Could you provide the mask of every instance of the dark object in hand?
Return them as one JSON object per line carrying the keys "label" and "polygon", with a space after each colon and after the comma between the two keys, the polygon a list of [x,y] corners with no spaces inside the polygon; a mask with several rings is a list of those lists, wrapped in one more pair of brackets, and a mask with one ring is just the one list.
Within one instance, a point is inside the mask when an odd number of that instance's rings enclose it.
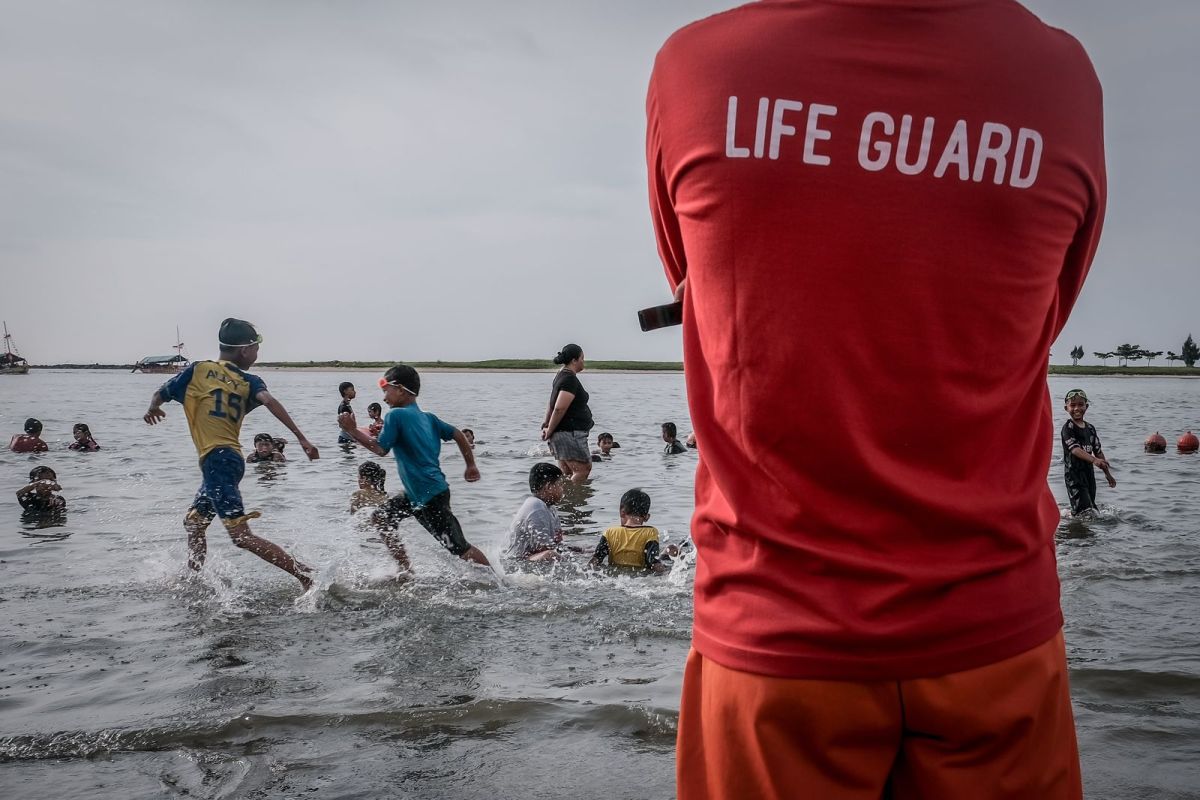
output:
{"label": "dark object in hand", "polygon": [[683,320],[682,301],[643,309],[637,312],[642,331],[648,331],[681,324]]}

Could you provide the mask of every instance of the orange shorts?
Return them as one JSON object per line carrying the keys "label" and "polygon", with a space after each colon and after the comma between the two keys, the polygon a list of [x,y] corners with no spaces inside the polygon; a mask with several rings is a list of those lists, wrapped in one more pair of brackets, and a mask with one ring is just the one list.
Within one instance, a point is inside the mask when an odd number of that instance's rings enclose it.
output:
{"label": "orange shorts", "polygon": [[858,682],[775,678],[728,669],[692,650],[686,664],[677,746],[677,787],[680,800],[737,799],[891,800],[1076,799],[1083,797],[1062,631],[1053,639],[1026,652],[987,666],[934,678],[899,681]]}

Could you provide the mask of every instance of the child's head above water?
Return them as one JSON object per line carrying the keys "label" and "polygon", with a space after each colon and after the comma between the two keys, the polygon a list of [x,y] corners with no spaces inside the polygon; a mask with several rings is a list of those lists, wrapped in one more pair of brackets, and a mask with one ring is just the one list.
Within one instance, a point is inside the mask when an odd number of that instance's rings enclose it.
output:
{"label": "child's head above water", "polygon": [[78,441],[84,441],[91,437],[90,427],[85,423],[76,423],[73,427],[73,436]]}
{"label": "child's head above water", "polygon": [[383,390],[385,402],[391,407],[402,407],[414,402],[420,392],[420,378],[416,369],[408,365],[398,364],[388,370],[379,381],[379,386]]}
{"label": "child's head above water", "polygon": [[563,473],[559,467],[546,461],[534,465],[531,469],[529,475],[529,487],[531,493],[549,505],[554,505],[562,500],[564,490]]}
{"label": "child's head above water", "polygon": [[469,428],[463,428],[462,432],[471,446],[474,446],[475,442],[475,435],[473,430]]}
{"label": "child's head above water", "polygon": [[359,485],[361,489],[373,489],[379,491],[385,491],[385,486],[386,472],[380,465],[374,462],[365,462],[360,465],[358,472],[359,476]]}
{"label": "child's head above water", "polygon": [[1083,419],[1089,406],[1089,401],[1085,392],[1081,389],[1073,389],[1067,392],[1064,402],[1065,408],[1072,420],[1078,421]]}
{"label": "child's head above water", "polygon": [[24,424],[24,433],[31,436],[39,436],[42,431],[43,427],[42,423],[37,418],[28,418]]}
{"label": "child's head above water", "polygon": [[356,398],[356,391],[352,382],[345,381],[339,384],[339,392],[342,398],[348,400]]}
{"label": "child's head above water", "polygon": [[51,468],[47,466],[39,466],[33,468],[29,474],[29,482],[31,483],[43,480],[57,481],[57,477],[55,471]]}
{"label": "child's head above water", "polygon": [[622,495],[619,506],[622,525],[641,525],[650,515],[651,499],[648,494],[639,488],[635,488],[628,491]]}
{"label": "child's head above water", "polygon": [[286,446],[286,440],[282,438],[273,438],[272,443],[275,451],[281,453],[282,453]]}
{"label": "child's head above water", "polygon": [[260,433],[255,435],[254,440],[254,447],[257,454],[264,456],[270,455],[274,449],[274,441],[272,437],[269,433]]}
{"label": "child's head above water", "polygon": [[382,415],[382,408],[380,404],[376,402],[373,402],[367,406],[367,412],[370,418],[378,420]]}
{"label": "child's head above water", "polygon": [[617,443],[616,443],[612,434],[608,432],[600,433],[597,439],[597,445],[603,454],[608,454],[611,449],[618,448],[621,446]]}
{"label": "child's head above water", "polygon": [[671,422],[666,422],[661,425],[662,431],[662,436],[663,440],[668,442],[673,441],[677,438],[677,427],[675,423]]}

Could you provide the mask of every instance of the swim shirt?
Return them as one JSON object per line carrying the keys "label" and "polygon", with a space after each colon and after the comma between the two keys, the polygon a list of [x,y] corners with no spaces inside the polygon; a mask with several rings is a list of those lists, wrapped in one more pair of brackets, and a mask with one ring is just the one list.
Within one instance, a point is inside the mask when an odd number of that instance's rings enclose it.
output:
{"label": "swim shirt", "polygon": [[652,223],[671,288],[687,277],[682,330],[687,398],[703,455],[698,464],[692,533],[697,549],[693,646],[728,668],[788,678],[891,680],[936,676],[990,664],[1031,649],[1055,636],[1062,625],[1053,536],[1060,513],[1047,482],[1054,428],[1045,373],[1047,356],[1079,293],[1100,238],[1106,195],[1101,88],[1083,47],[1012,0],[863,0],[836,2],[764,0],[706,18],[674,33],[658,54],[647,96],[647,160]]}
{"label": "swim shirt", "polygon": [[35,453],[48,451],[48,446],[44,440],[34,436],[22,434],[17,434],[10,441],[10,448],[12,452],[21,453]]}
{"label": "swim shirt", "polygon": [[508,545],[504,555],[509,558],[521,558],[552,547],[561,543],[563,534],[557,513],[538,497],[530,495],[515,514],[510,524]]}
{"label": "swim shirt", "polygon": [[1083,428],[1076,426],[1072,420],[1068,420],[1062,427],[1060,435],[1063,451],[1064,470],[1068,473],[1094,473],[1094,466],[1091,462],[1072,456],[1071,451],[1078,446],[1083,449],[1086,454],[1093,455],[1103,450],[1096,428],[1090,423],[1086,422]]}
{"label": "swim shirt", "polygon": [[181,403],[200,459],[218,447],[229,447],[241,454],[240,431],[245,415],[260,405],[257,395],[267,389],[261,378],[246,372],[229,361],[199,361],[193,363],[165,383],[159,390],[160,397]]}
{"label": "swim shirt", "polygon": [[391,452],[395,460],[398,472],[410,503],[417,509],[449,488],[440,466],[441,441],[452,441],[455,428],[442,421],[432,413],[424,412],[414,402],[406,406],[391,409],[384,419],[384,427],[376,440],[385,453]]}
{"label": "swim shirt", "polygon": [[658,560],[659,546],[659,531],[651,526],[638,526],[634,527],[617,526],[606,529],[592,558],[602,562],[606,557],[610,565],[642,569],[651,569]]}

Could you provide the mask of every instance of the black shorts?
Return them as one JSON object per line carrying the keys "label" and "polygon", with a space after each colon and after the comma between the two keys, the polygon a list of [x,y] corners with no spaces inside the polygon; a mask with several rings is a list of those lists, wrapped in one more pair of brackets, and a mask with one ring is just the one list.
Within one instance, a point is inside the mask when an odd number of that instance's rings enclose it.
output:
{"label": "black shorts", "polygon": [[466,540],[460,524],[452,512],[450,506],[450,492],[448,489],[418,508],[413,507],[406,495],[402,494],[389,499],[372,514],[373,523],[384,530],[395,531],[403,519],[412,516],[451,553],[459,557],[472,547]]}
{"label": "black shorts", "polygon": [[1097,488],[1094,470],[1084,473],[1068,471],[1065,475],[1065,482],[1073,516],[1078,515],[1087,510],[1098,508],[1095,501]]}

